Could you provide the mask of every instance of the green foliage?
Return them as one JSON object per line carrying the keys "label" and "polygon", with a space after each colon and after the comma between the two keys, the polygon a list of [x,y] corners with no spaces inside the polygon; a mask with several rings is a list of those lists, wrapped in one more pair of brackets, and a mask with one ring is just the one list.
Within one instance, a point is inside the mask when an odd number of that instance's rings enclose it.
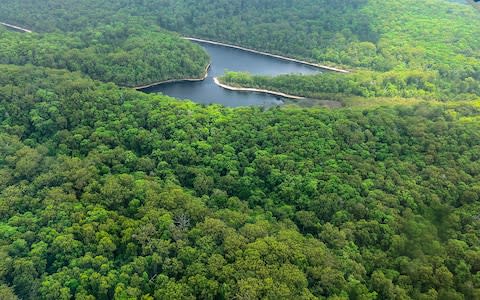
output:
{"label": "green foliage", "polygon": [[[435,85],[439,80],[435,73],[407,70],[402,72],[387,72],[383,73],[368,71],[358,71],[354,73],[341,75],[330,73],[326,73],[315,75],[282,75],[274,77],[264,76],[255,76],[248,73],[228,72],[219,79],[221,82],[234,87],[242,87],[262,89],[276,91],[314,99],[337,99],[341,101],[343,98],[351,96],[359,96],[368,98],[377,97],[383,97],[394,98],[394,97],[427,99],[431,100],[440,99],[446,95],[438,91]],[[471,99],[476,95],[470,95]]]}
{"label": "green foliage", "polygon": [[[0,13],[0,18],[41,31],[69,31],[78,36],[79,31],[93,32],[93,37],[108,24],[116,34],[138,28],[135,35],[142,35],[141,40],[122,34],[122,47],[110,50],[111,56],[100,58],[93,49],[79,51],[77,46],[73,47],[75,66],[65,66],[70,70],[79,70],[104,81],[112,81],[125,85],[133,85],[174,78],[200,76],[207,61],[198,49],[165,33],[155,34],[144,31],[155,23],[165,28],[189,35],[211,39],[326,64],[337,64],[354,70],[357,75],[330,74],[326,80],[317,76],[302,78],[283,78],[261,85],[256,78],[256,85],[275,88],[287,93],[305,95],[316,98],[331,98],[331,92],[366,97],[399,97],[448,100],[470,100],[480,97],[480,65],[479,54],[480,18],[477,11],[471,5],[442,0],[415,1],[411,0],[390,1],[368,0],[342,1],[327,0],[273,1],[229,1],[211,2],[204,0],[160,0],[132,3],[126,0],[101,2],[90,0],[72,1],[27,0],[7,2]],[[165,55],[155,55],[156,49],[164,49]],[[111,41],[105,41],[106,48],[111,47]],[[94,67],[99,61],[104,68]],[[57,67],[50,63],[41,66]],[[23,57],[30,57],[25,50]]]}
{"label": "green foliage", "polygon": [[337,64],[352,68],[356,74],[329,74],[325,76],[286,76],[270,79],[256,77],[252,85],[234,82],[244,87],[260,87],[313,98],[329,99],[341,97],[336,93],[366,97],[398,97],[449,100],[470,100],[480,97],[480,65],[479,54],[480,18],[477,11],[469,5],[454,3],[442,0],[416,1],[412,0],[390,1],[364,0],[352,1],[309,0],[295,1],[265,1],[215,2],[186,0],[182,1],[166,1],[169,10],[160,10],[159,22],[164,27],[190,35],[218,40],[269,52],[286,55],[326,64]]}
{"label": "green foliage", "polygon": [[[30,64],[35,65],[81,72],[88,75],[92,78],[125,86],[138,86],[171,79],[193,78],[202,77],[208,62],[207,54],[200,47],[171,34],[152,27],[142,28],[131,23],[121,25],[97,27],[93,30],[88,30],[77,33],[66,34],[22,34],[0,30],[0,63],[20,65]],[[51,116],[52,112],[38,112],[38,122]]]}
{"label": "green foliage", "polygon": [[159,1],[28,0],[3,3],[0,17],[46,33],[23,35],[1,31],[0,61],[22,65],[0,65],[0,299],[471,299],[480,299],[480,184],[480,106],[478,102],[367,109],[347,109],[245,108],[231,109],[218,106],[201,106],[157,95],[148,95],[90,78],[130,85],[180,76],[195,76],[204,69],[206,58],[202,51],[172,35],[152,28],[154,21],[176,30],[317,61],[325,61],[373,69],[348,75],[328,74],[316,76],[253,77],[247,74],[230,73],[223,79],[233,84],[283,89],[311,97],[340,94],[374,97],[389,96],[469,99],[478,96],[478,18],[469,7],[438,0],[419,1],[249,1],[209,3],[205,1]]}
{"label": "green foliage", "polygon": [[[205,107],[160,96],[144,94],[91,80],[79,74],[60,70],[2,65],[0,75],[0,172],[2,176],[0,196],[0,293],[7,299],[171,299],[258,298],[293,299],[389,299],[476,298],[479,294],[480,255],[478,190],[480,145],[479,105],[427,105],[369,110],[276,109]],[[40,125],[38,119],[45,112],[53,112],[57,121]]]}
{"label": "green foliage", "polygon": [[[360,9],[369,2],[365,0],[344,1],[320,0],[280,1],[276,0],[258,1],[218,1],[214,3],[204,0],[199,1],[189,0],[180,1],[166,0],[151,2],[150,6],[160,14],[159,22],[162,27],[190,35],[204,37],[236,44],[279,54],[291,55],[308,59],[316,59],[315,55],[330,51],[337,47],[343,47],[351,43],[360,46],[377,42],[378,35],[373,27],[368,23],[368,16]],[[165,9],[158,9],[161,3]]]}

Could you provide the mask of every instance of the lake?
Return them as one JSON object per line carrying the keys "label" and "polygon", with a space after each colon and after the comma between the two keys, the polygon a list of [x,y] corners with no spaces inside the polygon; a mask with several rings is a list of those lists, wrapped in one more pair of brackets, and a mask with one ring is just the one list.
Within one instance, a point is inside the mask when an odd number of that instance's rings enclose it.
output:
{"label": "lake", "polygon": [[243,71],[258,75],[277,75],[293,73],[311,74],[321,72],[320,68],[280,59],[229,47],[199,42],[196,42],[204,48],[210,56],[211,60],[211,66],[209,70],[208,76],[204,81],[190,82],[181,82],[167,83],[144,89],[143,91],[149,93],[160,93],[180,99],[188,99],[198,103],[207,104],[216,103],[231,107],[256,105],[259,106],[271,106],[283,104],[283,98],[276,96],[261,93],[251,92],[237,92],[224,89],[218,86],[214,83],[213,78],[221,76],[227,71]]}

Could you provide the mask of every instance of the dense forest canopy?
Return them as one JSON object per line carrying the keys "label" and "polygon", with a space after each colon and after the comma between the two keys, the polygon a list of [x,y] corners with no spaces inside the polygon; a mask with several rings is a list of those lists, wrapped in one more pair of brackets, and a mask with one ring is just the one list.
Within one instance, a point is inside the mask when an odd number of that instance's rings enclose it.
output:
{"label": "dense forest canopy", "polygon": [[108,82],[112,82],[124,86],[137,86],[172,79],[202,77],[209,60],[208,56],[200,47],[169,33],[162,32],[155,28],[135,28],[128,24],[122,25],[117,24],[113,26],[98,27],[94,29],[73,34],[28,34],[14,33],[0,29],[0,63],[21,65],[30,64],[73,71],[79,71],[93,78]]}
{"label": "dense forest canopy", "polygon": [[[376,78],[390,77],[383,87],[389,93],[377,93],[373,87],[362,93],[362,97],[395,96],[429,98],[432,91],[438,100],[463,100],[474,99],[480,95],[479,81],[480,77],[480,17],[477,11],[470,5],[453,1],[437,0],[416,1],[412,0],[391,1],[369,0],[341,1],[323,0],[282,1],[278,0],[260,1],[217,1],[193,0],[174,1],[170,0],[138,1],[117,0],[113,1],[70,0],[60,2],[52,0],[35,1],[28,0],[3,3],[0,18],[18,24],[23,24],[39,31],[82,31],[105,23],[132,22],[148,27],[155,23],[165,28],[187,35],[212,39],[326,64],[338,64],[351,69],[367,69],[372,72],[364,73],[365,79],[355,77],[349,79],[350,89],[354,89],[364,81],[376,82]],[[426,89],[419,93],[406,92],[402,80],[413,70],[425,78],[431,78]],[[321,88],[317,88],[313,94],[329,93]],[[337,74],[339,81],[344,74]],[[321,79],[316,86],[323,86]]]}
{"label": "dense forest canopy", "polygon": [[204,107],[159,96],[148,95],[100,83],[75,73],[30,67],[0,66],[1,154],[0,232],[1,236],[0,259],[4,288],[24,299],[68,299],[73,296],[85,299],[136,298],[147,294],[158,299],[223,298],[317,298],[328,297],[366,299],[409,298],[473,299],[479,296],[477,273],[480,269],[479,229],[480,113],[478,105],[445,105],[366,110],[275,109],[266,111],[256,108],[229,109],[216,106]]}
{"label": "dense forest canopy", "polygon": [[[439,0],[416,1],[412,0],[392,1],[369,0],[341,1],[324,0],[280,1],[224,1],[213,3],[206,1],[175,1],[163,0],[157,7],[167,6],[169,10],[157,9],[162,14],[157,20],[165,27],[193,35],[222,40],[264,50],[297,56],[318,61],[329,61],[350,66],[366,67],[381,71],[394,69],[403,65],[412,68],[419,67],[426,68],[435,63],[450,67],[461,68],[471,58],[470,64],[477,62],[480,41],[476,38],[480,33],[480,15],[470,6]],[[434,67],[440,70],[440,66]]]}
{"label": "dense forest canopy", "polygon": [[[219,79],[222,83],[236,87],[250,87],[262,89],[278,91],[315,99],[340,99],[351,96],[372,97],[389,97],[418,98],[432,100],[440,99],[442,92],[435,88],[436,78],[434,72],[422,72],[414,70],[406,70],[401,73],[401,77],[395,72],[378,73],[370,71],[358,71],[347,75],[339,76],[333,73],[325,73],[307,76],[294,74],[284,75],[274,77],[268,76],[254,76],[248,73],[240,72],[228,72]],[[475,85],[480,89],[478,83]]]}
{"label": "dense forest canopy", "polygon": [[308,58],[312,58],[312,50],[331,48],[338,34],[342,37],[341,48],[347,43],[361,41],[377,42],[378,35],[368,21],[368,16],[362,12],[361,7],[367,4],[366,0],[343,1],[325,0],[310,0],[290,1],[286,0],[248,1],[224,1],[216,2],[187,0],[187,1],[164,1],[157,1],[159,5],[166,6],[166,10],[159,10],[161,14],[158,20],[162,26],[188,34],[222,40],[259,49]]}
{"label": "dense forest canopy", "polygon": [[62,1],[52,0],[26,0],[24,1],[10,1],[3,3],[0,12],[0,16],[4,22],[21,25],[30,28],[34,31],[39,32],[52,32],[56,31],[69,32],[77,32],[89,28],[117,22],[122,23],[126,23],[135,18],[135,23],[142,25],[147,25],[151,24],[147,15],[143,15],[135,17],[132,13],[142,8],[141,1],[117,0],[102,1],[90,0],[66,0]]}
{"label": "dense forest canopy", "polygon": [[202,78],[209,61],[205,51],[198,46],[182,39],[177,34],[161,29],[147,18],[133,16],[131,12],[122,12],[125,3],[110,1],[13,1],[2,5],[0,16],[2,20],[33,29],[34,34],[11,33],[0,28],[0,63],[21,65],[28,64],[83,72],[92,78],[125,86],[141,86],[172,79],[193,78]]}
{"label": "dense forest canopy", "polygon": [[[418,1],[412,0],[393,1],[375,0],[344,1],[316,0],[288,1],[223,1],[219,2],[199,1],[162,1],[169,9],[160,11],[159,23],[164,27],[191,35],[225,41],[270,52],[289,55],[317,62],[338,64],[352,68],[365,68],[371,71],[347,79],[341,74],[336,75],[338,81],[347,80],[349,84],[347,89],[354,90],[366,82],[374,82],[375,87],[366,87],[359,95],[370,97],[386,95],[429,98],[433,91],[435,99],[450,100],[474,99],[480,95],[480,15],[469,5],[437,0]],[[423,78],[429,78],[428,87],[419,92],[407,92],[403,80],[413,71]],[[315,83],[315,94],[328,93],[322,77],[305,79]],[[297,84],[293,77],[292,82],[282,86],[280,90],[292,93],[299,90],[291,87]],[[387,82],[377,84],[379,78],[388,77]],[[388,91],[380,93],[374,90],[380,88]],[[307,89],[299,94],[313,93]]]}
{"label": "dense forest canopy", "polygon": [[[33,35],[0,30],[0,122],[0,299],[439,299],[480,299],[480,126],[478,13],[468,5],[438,0],[274,1],[210,1],[76,0],[28,0],[0,3],[0,20],[34,29]],[[266,109],[255,107],[227,108],[216,105],[204,106],[159,95],[143,94],[125,86],[172,78],[201,75],[209,59],[200,48],[159,27],[305,59],[345,65],[353,69],[352,74],[290,75],[272,78],[230,72],[222,79],[232,84],[278,89],[316,98],[360,96],[367,103],[373,97],[421,98],[428,101],[412,105],[327,110],[289,106]]]}

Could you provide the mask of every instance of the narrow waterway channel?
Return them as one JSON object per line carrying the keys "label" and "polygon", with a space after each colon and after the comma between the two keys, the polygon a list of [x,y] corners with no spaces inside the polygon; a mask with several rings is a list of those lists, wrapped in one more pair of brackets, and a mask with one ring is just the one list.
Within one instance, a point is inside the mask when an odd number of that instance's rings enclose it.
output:
{"label": "narrow waterway channel", "polygon": [[316,67],[247,51],[228,47],[201,42],[196,42],[200,45],[208,52],[211,58],[211,66],[209,70],[208,76],[204,81],[190,82],[177,82],[167,83],[156,86],[143,89],[144,92],[153,93],[160,93],[181,99],[188,99],[202,104],[217,103],[232,107],[253,105],[266,106],[280,105],[284,103],[284,98],[263,93],[233,91],[227,90],[215,84],[213,78],[221,76],[227,71],[243,71],[260,75],[276,75],[293,73],[312,74],[323,71]]}

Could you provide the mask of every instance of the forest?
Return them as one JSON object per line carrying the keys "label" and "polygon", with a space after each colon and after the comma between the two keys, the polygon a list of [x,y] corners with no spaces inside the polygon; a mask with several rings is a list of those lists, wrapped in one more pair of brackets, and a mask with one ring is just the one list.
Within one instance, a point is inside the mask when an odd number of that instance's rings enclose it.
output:
{"label": "forest", "polygon": [[[329,0],[310,0],[292,1],[278,0],[258,1],[246,0],[240,1],[166,0],[142,1],[112,0],[100,2],[89,0],[73,1],[33,0],[7,2],[1,6],[0,18],[14,24],[18,23],[41,32],[64,32],[99,31],[104,24],[126,24],[130,27],[148,28],[152,26],[159,26],[185,35],[222,41],[276,54],[284,55],[329,65],[336,65],[359,72],[362,76],[352,76],[346,81],[344,74],[332,74],[337,82],[348,81],[348,87],[339,92],[370,98],[388,96],[415,97],[442,100],[469,100],[479,97],[480,63],[480,16],[474,7],[458,1],[434,0],[421,1],[409,0],[394,1],[366,0],[345,1]],[[169,66],[180,74],[201,74],[203,69],[185,57]],[[318,95],[331,93],[329,89],[324,89],[323,78],[301,78],[301,81],[314,82],[316,88],[301,90],[301,94]],[[278,79],[284,83],[269,82],[267,86],[280,88],[290,94],[299,91],[294,82],[286,85],[286,79]],[[134,45],[142,47],[147,58],[140,73],[146,68],[148,73],[156,73],[148,68],[149,59],[158,62],[149,45]],[[412,86],[403,80],[413,74],[418,78],[427,79],[425,87]],[[172,37],[170,46],[189,47]],[[135,74],[130,74],[129,82],[135,82]],[[377,80],[382,80],[383,90],[377,86]],[[166,54],[169,58],[176,50],[170,50]],[[110,80],[119,74],[107,74]],[[192,48],[198,58],[203,55]],[[152,41],[153,46],[165,46]],[[156,76],[162,80],[169,76]],[[129,53],[132,58],[136,58],[135,53]]]}
{"label": "forest", "polygon": [[2,294],[27,299],[137,299],[295,298],[370,299],[474,299],[480,296],[478,274],[480,270],[479,227],[480,159],[480,105],[426,105],[368,110],[279,109],[206,107],[161,96],[149,95],[97,82],[79,74],[40,68],[2,65],[0,74],[1,124],[0,214]]}
{"label": "forest", "polygon": [[203,49],[178,37],[154,28],[136,28],[128,24],[115,24],[73,34],[30,34],[14,33],[0,28],[0,63],[20,65],[29,64],[60,69],[66,69],[73,72],[78,71],[105,82],[112,82],[118,85],[134,87],[172,79],[195,78],[202,78],[209,61],[208,56]]}
{"label": "forest", "polygon": [[[439,100],[468,100],[479,96],[480,64],[480,16],[474,8],[468,5],[439,0],[416,1],[412,0],[391,1],[373,0],[338,1],[334,0],[271,1],[227,1],[215,2],[191,0],[183,1],[163,0],[169,4],[169,10],[160,10],[159,24],[167,28],[190,35],[224,41],[278,54],[296,57],[329,65],[337,65],[357,71],[367,69],[359,76],[352,75],[348,80],[348,89],[355,89],[368,81],[376,85],[378,78],[388,78],[388,91],[380,93],[367,87],[365,91],[353,93],[369,98],[377,96],[421,96],[425,92],[429,98],[432,88]],[[430,78],[428,86],[419,93],[404,85],[403,79],[413,72],[424,78]],[[305,81],[315,81],[315,90],[302,90],[300,94],[312,94],[331,93],[323,87],[323,77],[299,79],[300,85]],[[267,87],[277,87],[289,94],[294,94],[298,89],[295,82],[283,84],[273,81],[265,85],[256,80],[255,84]],[[336,81],[346,81],[343,74],[332,74]],[[278,81],[289,81],[284,78]]]}
{"label": "forest", "polygon": [[[255,75],[243,72],[228,72],[218,79],[220,82],[234,87],[245,87],[277,91],[291,94],[313,99],[335,99],[340,100],[354,96],[359,96],[363,98],[382,97],[392,98],[397,97],[401,97],[407,99],[412,98],[428,100],[436,100],[441,99],[446,96],[435,88],[436,76],[432,73],[413,71],[406,71],[402,72],[402,77],[389,72],[383,73],[377,73],[369,71],[359,71],[354,73],[346,74],[342,76],[329,72],[316,75],[302,75],[294,74],[275,76],[276,77]],[[474,82],[473,88],[480,90],[480,86],[478,82]],[[469,99],[475,99],[475,95],[470,95]]]}
{"label": "forest", "polygon": [[[64,0],[26,0],[1,3],[0,20],[33,29],[32,35],[0,30],[0,299],[106,299],[351,299],[355,300],[384,299],[480,299],[480,125],[478,12],[468,5],[438,0],[273,1],[199,1]],[[130,86],[186,76],[201,76],[209,59],[201,48],[179,37],[186,34],[234,43],[280,54],[345,66],[352,70],[351,74],[287,75],[273,78],[229,72],[221,79],[228,84],[276,89],[318,99],[340,99],[357,95],[367,103],[380,96],[390,100],[390,105],[333,109],[294,106],[228,108],[218,105],[202,105],[161,95],[138,92]],[[395,105],[399,98],[411,100],[411,104]]]}

